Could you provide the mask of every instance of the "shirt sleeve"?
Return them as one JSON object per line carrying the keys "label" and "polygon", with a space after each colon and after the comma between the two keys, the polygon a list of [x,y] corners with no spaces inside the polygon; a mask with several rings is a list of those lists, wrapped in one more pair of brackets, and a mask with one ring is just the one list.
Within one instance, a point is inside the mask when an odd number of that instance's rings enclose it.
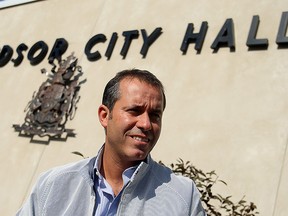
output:
{"label": "shirt sleeve", "polygon": [[191,211],[190,216],[207,216],[205,211],[201,203],[201,195],[196,186],[194,182],[192,180],[192,190]]}
{"label": "shirt sleeve", "polygon": [[18,211],[16,214],[16,216],[35,216],[40,215],[39,208],[39,200],[37,184],[33,187],[33,188],[31,193],[28,198],[23,205]]}
{"label": "shirt sleeve", "polygon": [[46,192],[47,193],[46,189],[47,181],[48,178],[50,173],[51,173],[51,170],[41,174],[36,183],[33,187],[31,192],[29,196],[22,206],[18,211],[16,214],[16,216],[38,216],[43,214],[43,206],[41,206],[43,202],[43,198]]}

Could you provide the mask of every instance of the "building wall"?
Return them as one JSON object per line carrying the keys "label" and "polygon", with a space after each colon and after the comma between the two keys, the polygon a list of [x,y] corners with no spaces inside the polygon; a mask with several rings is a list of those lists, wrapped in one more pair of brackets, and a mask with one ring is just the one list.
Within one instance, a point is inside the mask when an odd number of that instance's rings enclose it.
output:
{"label": "building wall", "polygon": [[[43,68],[52,69],[46,59],[35,66],[30,65],[26,52],[22,63],[16,68],[11,61],[0,69],[0,114],[1,118],[0,129],[1,138],[0,145],[0,215],[13,215],[22,204],[40,173],[50,168],[81,159],[70,152],[78,151],[89,157],[94,156],[104,141],[104,133],[98,122],[97,109],[100,104],[102,92],[106,82],[122,69],[133,68],[147,69],[160,78],[165,86],[167,98],[167,108],[164,114],[162,134],[158,143],[152,153],[154,158],[168,164],[180,158],[191,161],[197,167],[205,171],[215,170],[219,177],[227,182],[228,186],[219,188],[219,193],[231,195],[234,200],[240,200],[245,194],[245,199],[256,204],[261,216],[286,216],[288,212],[287,202],[288,194],[288,157],[287,153],[288,115],[288,71],[288,48],[279,49],[275,42],[282,13],[288,10],[288,2],[283,0],[249,1],[230,1],[226,0],[212,1],[204,0],[200,2],[192,0],[175,1],[169,0],[136,0],[132,1],[92,0],[79,1],[73,0],[51,0],[0,9],[0,50],[5,45],[10,45],[14,50],[13,58],[17,57],[16,48],[20,43],[24,43],[30,48],[38,41],[42,40],[49,45],[49,54],[56,39],[64,38],[70,43],[64,57],[74,52],[84,72],[83,78],[88,80],[82,86],[80,92],[81,97],[75,118],[67,123],[67,128],[75,129],[76,137],[69,137],[66,142],[52,141],[48,144],[37,144],[25,137],[19,137],[11,125],[23,123],[25,115],[23,111],[33,94],[47,77],[39,71]],[[197,54],[192,43],[184,56],[180,49],[188,23],[194,23],[194,32],[199,32],[203,21],[208,21],[208,29],[201,52]],[[210,47],[228,17],[233,19],[235,35],[235,51],[223,46],[215,53]],[[260,50],[248,50],[246,43],[253,15],[259,15],[260,23],[256,37],[269,39],[269,48]],[[94,51],[99,50],[103,57],[97,61],[89,61],[84,52],[85,45],[95,34],[105,34],[108,41],[96,45]],[[162,34],[150,47],[144,59],[140,53],[143,42],[140,29],[146,29],[148,36],[158,27],[162,28]],[[140,34],[138,39],[133,40],[124,60],[120,54],[124,42],[123,31],[138,30]],[[109,61],[104,55],[113,32],[117,32],[119,38]]]}

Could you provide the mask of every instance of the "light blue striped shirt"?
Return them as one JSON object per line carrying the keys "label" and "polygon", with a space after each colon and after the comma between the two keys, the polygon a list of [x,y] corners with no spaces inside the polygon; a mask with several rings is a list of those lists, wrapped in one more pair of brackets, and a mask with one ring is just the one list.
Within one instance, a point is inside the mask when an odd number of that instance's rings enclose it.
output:
{"label": "light blue striped shirt", "polygon": [[116,215],[121,196],[123,190],[134,176],[133,175],[138,165],[133,167],[128,168],[124,171],[122,175],[123,183],[123,187],[119,194],[116,197],[114,194],[112,188],[106,180],[101,174],[100,172],[102,155],[103,147],[96,158],[96,159],[94,167],[95,174],[95,180],[94,182],[96,190],[96,207],[95,216],[112,216]]}

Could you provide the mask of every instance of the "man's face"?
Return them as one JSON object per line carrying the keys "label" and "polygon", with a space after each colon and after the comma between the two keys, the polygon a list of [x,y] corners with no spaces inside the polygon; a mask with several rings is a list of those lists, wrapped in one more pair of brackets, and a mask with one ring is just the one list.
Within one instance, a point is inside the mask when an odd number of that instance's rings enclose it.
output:
{"label": "man's face", "polygon": [[163,97],[161,92],[156,88],[144,82],[141,82],[137,79],[125,79],[120,82],[120,97],[116,102],[111,112],[108,111],[107,120],[101,123],[106,130],[106,139],[105,148],[110,151],[111,156],[116,159],[130,163],[145,159],[156,143],[160,135],[161,129],[161,124],[163,109]]}

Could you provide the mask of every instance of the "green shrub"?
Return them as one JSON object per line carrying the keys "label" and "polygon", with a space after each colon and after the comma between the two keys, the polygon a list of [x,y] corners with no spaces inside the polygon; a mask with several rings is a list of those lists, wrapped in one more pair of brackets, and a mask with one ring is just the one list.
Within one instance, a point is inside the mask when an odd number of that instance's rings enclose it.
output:
{"label": "green shrub", "polygon": [[[173,163],[169,166],[175,174],[179,174],[187,177],[193,180],[195,183],[202,196],[201,198],[203,206],[205,209],[208,216],[254,216],[259,214],[256,205],[252,202],[245,201],[243,196],[243,198],[237,202],[233,202],[230,196],[225,197],[212,191],[212,187],[217,183],[228,185],[224,181],[219,179],[215,171],[207,172],[206,173],[192,165],[190,161],[185,162],[180,158],[175,164]],[[160,161],[161,165],[163,163]]]}

